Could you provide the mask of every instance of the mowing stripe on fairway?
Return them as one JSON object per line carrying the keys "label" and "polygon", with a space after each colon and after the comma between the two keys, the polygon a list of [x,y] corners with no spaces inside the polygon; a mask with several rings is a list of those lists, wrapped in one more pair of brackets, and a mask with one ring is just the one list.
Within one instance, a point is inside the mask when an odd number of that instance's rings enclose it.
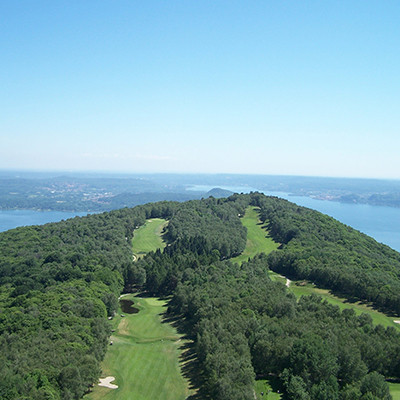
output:
{"label": "mowing stripe on fairway", "polygon": [[[256,254],[263,253],[267,254],[278,248],[279,244],[273,241],[259,219],[257,207],[247,207],[245,215],[241,219],[242,223],[247,229],[247,240],[246,247],[242,254],[230,260],[241,263],[250,257],[254,257]],[[400,317],[390,317],[361,302],[355,303],[349,303],[343,298],[334,295],[327,290],[316,287],[309,283],[303,286],[303,282],[299,287],[299,282],[291,282],[290,289],[298,298],[303,295],[310,295],[313,293],[320,295],[323,299],[334,305],[337,305],[340,309],[351,308],[358,314],[365,313],[369,314],[375,324],[380,324],[386,327],[390,326],[400,330],[400,325],[393,322],[395,320],[400,320]],[[256,382],[255,391],[258,399],[262,390],[266,394],[270,388],[267,381],[263,380]],[[390,383],[389,387],[394,400],[400,400],[400,384],[396,383]],[[279,281],[285,284],[287,278],[269,270],[270,278],[275,281]],[[279,394],[271,392],[268,394],[271,398],[280,398]]]}
{"label": "mowing stripe on fairway", "polygon": [[139,228],[134,231],[134,235],[132,241],[132,246],[134,255],[139,258],[144,256],[147,253],[151,251],[155,251],[158,249],[163,249],[166,245],[162,238],[162,233],[168,222],[168,220],[157,218],[147,220],[145,224]]}
{"label": "mowing stripe on fairway", "polygon": [[400,383],[389,383],[390,394],[392,395],[393,400],[400,400]]}
{"label": "mowing stripe on fairway", "polygon": [[103,399],[110,400],[184,400],[191,394],[188,383],[182,375],[180,370],[179,359],[181,348],[185,342],[172,325],[162,321],[162,315],[167,309],[167,301],[154,298],[142,298],[131,295],[123,298],[132,299],[139,310],[138,314],[124,314],[126,317],[116,316],[112,322],[118,328],[111,338],[113,344],[109,348],[102,366],[103,370],[102,376],[114,376],[118,389],[109,389],[96,386],[85,398],[93,400]]}
{"label": "mowing stripe on fairway", "polygon": [[279,244],[274,241],[270,236],[266,228],[259,219],[258,208],[256,207],[247,207],[245,214],[241,219],[242,224],[247,228],[247,240],[245,249],[242,254],[231,259],[232,262],[242,263],[257,254],[262,253],[268,254],[278,248]]}
{"label": "mowing stripe on fairway", "polygon": [[[279,245],[270,238],[267,231],[263,228],[258,216],[258,209],[255,207],[249,207],[246,211],[245,215],[241,220],[243,224],[247,228],[248,232],[246,248],[242,254],[232,259],[235,262],[242,262],[259,253],[265,253],[267,254],[276,249]],[[318,294],[330,303],[338,306],[342,309],[347,308],[352,308],[358,314],[364,312],[370,314],[375,324],[380,324],[386,327],[391,326],[400,329],[400,325],[393,322],[395,320],[400,320],[400,317],[390,317],[361,302],[353,303],[346,302],[346,299],[340,298],[329,292],[329,290],[319,288],[313,285],[309,284],[299,286],[297,282],[291,282],[290,289],[298,298],[302,295],[309,295],[313,293]],[[278,280],[285,284],[286,278],[272,271],[268,271],[272,280]]]}
{"label": "mowing stripe on fairway", "polygon": [[[167,304],[165,300],[128,295],[123,298],[134,300],[134,306],[140,310],[137,314],[126,314],[121,318],[121,309],[112,322],[116,331],[111,338],[113,344],[109,348],[102,364],[103,376],[112,376],[116,378],[114,382],[119,388],[114,390],[96,386],[86,399],[95,400],[101,399],[112,400],[183,400],[195,392],[189,389],[189,382],[182,376],[179,358],[186,342],[171,324],[162,322],[162,314],[166,312]],[[169,221],[157,218],[146,221],[145,225],[135,230],[132,245],[134,255],[138,258],[143,257],[147,252],[163,249],[166,245],[162,239],[162,232]]]}

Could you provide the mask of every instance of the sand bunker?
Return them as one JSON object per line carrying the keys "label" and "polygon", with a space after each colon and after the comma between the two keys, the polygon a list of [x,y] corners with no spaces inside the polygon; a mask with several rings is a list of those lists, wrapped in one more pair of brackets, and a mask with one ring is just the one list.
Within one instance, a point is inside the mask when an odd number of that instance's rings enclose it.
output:
{"label": "sand bunker", "polygon": [[111,389],[117,389],[118,387],[117,385],[110,383],[115,380],[115,378],[111,376],[108,377],[104,378],[100,378],[100,381],[98,385],[101,386]]}
{"label": "sand bunker", "polygon": [[400,320],[394,320],[393,322],[397,324],[400,324]]}

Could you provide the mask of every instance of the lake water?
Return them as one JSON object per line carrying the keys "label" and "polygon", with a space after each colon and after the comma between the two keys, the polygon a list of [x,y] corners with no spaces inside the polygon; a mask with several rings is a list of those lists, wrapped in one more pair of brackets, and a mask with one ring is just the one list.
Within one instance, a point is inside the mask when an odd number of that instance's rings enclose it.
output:
{"label": "lake water", "polygon": [[[277,196],[288,200],[302,206],[317,210],[334,218],[372,237],[381,243],[387,244],[395,250],[400,251],[400,208],[375,206],[360,204],[352,204],[329,201],[319,200],[301,196],[292,196],[287,193],[277,192],[263,192],[267,195]],[[259,191],[257,189],[245,186],[225,186],[220,188],[239,193],[248,193],[251,191]],[[194,185],[189,190],[207,191],[212,189],[212,186]]]}
{"label": "lake water", "polygon": [[[308,197],[296,196],[291,196],[287,193],[275,192],[265,192],[265,194],[281,197],[300,205],[317,210],[333,217],[341,222],[346,224],[374,238],[379,242],[386,244],[400,252],[400,208],[374,206],[359,204],[350,204],[331,201],[316,200]],[[71,212],[20,210],[0,210],[0,232],[20,226],[33,225],[39,225],[51,222],[56,222],[77,216],[83,216],[88,214],[84,212],[77,213]],[[235,187],[227,186],[221,188],[240,193],[247,193],[251,191],[257,191],[257,189],[249,187]],[[213,186],[194,185],[191,190],[206,191],[211,190]]]}
{"label": "lake water", "polygon": [[20,210],[19,210],[0,210],[0,232],[15,228],[21,226],[36,225],[40,225],[51,222],[57,222],[77,216],[84,216],[88,214],[87,212],[71,212],[49,211]]}

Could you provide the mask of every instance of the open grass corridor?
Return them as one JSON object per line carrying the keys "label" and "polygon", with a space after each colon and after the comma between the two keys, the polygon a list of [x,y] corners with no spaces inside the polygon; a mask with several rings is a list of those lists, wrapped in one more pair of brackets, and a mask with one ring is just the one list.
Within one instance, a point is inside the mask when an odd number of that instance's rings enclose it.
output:
{"label": "open grass corridor", "polygon": [[232,262],[236,262],[241,263],[249,258],[253,257],[257,254],[262,253],[268,254],[279,247],[279,243],[274,242],[270,236],[263,223],[259,220],[258,209],[255,207],[248,207],[244,215],[241,219],[242,224],[247,228],[247,240],[245,250],[239,256],[232,258]]}
{"label": "open grass corridor", "polygon": [[[380,324],[386,327],[391,326],[400,330],[400,325],[394,321],[400,320],[400,317],[390,317],[368,305],[361,302],[356,302],[352,303],[343,298],[334,295],[328,290],[316,287],[310,283],[299,281],[292,281],[289,289],[298,297],[305,295],[317,294],[333,305],[337,305],[340,309],[348,308],[352,308],[357,314],[366,313],[370,315],[376,324]],[[246,248],[242,254],[232,259],[233,262],[242,262],[259,253],[263,253],[267,254],[276,249],[279,245],[270,238],[267,230],[259,220],[257,208],[253,207],[249,207],[246,211],[245,215],[241,220],[248,231]],[[278,280],[285,284],[286,278],[270,271],[270,276],[272,280]]]}
{"label": "open grass corridor", "polygon": [[[111,344],[102,365],[102,377],[112,376],[116,378],[112,383],[118,386],[118,390],[98,386],[84,398],[95,400],[101,399],[114,400],[184,400],[191,394],[188,381],[184,378],[181,372],[180,356],[186,343],[172,324],[166,321],[163,316],[167,309],[167,301],[156,298],[135,296],[130,294],[124,296],[122,300],[133,300],[134,306],[139,312],[131,314],[124,312],[120,309],[112,322],[115,331],[110,339]],[[162,237],[162,232],[168,221],[158,218],[149,220],[143,226],[136,230],[132,242],[133,254],[139,258],[152,251],[165,247]]]}
{"label": "open grass corridor", "polygon": [[122,299],[130,299],[134,301],[134,307],[140,311],[134,314],[124,314],[122,318],[120,309],[118,316],[113,319],[113,325],[117,327],[110,339],[113,343],[109,348],[102,366],[102,377],[112,376],[116,378],[112,383],[117,385],[119,389],[112,389],[96,386],[93,391],[84,398],[95,400],[100,399],[115,400],[185,400],[190,394],[188,383],[182,375],[179,362],[181,350],[185,343],[172,325],[164,321],[162,315],[166,310],[166,301],[155,298],[136,297],[129,295]]}
{"label": "open grass corridor", "polygon": [[[333,294],[328,290],[316,287],[310,283],[300,282],[292,282],[289,289],[298,297],[305,295],[317,294],[330,303],[337,306],[341,309],[348,308],[352,308],[357,314],[366,313],[370,315],[375,324],[380,324],[386,327],[390,326],[400,330],[400,325],[393,321],[399,321],[400,318],[387,315],[362,302],[357,302],[351,303]],[[259,220],[258,211],[256,207],[249,207],[241,220],[243,224],[247,229],[247,241],[245,250],[242,254],[232,259],[232,261],[241,263],[249,258],[254,256],[259,253],[263,253],[267,254],[278,248],[279,244],[273,241],[265,227]],[[270,399],[279,399],[280,395],[272,391],[268,381],[262,380],[257,381],[255,391],[258,398],[263,398],[260,393],[269,393]],[[400,400],[400,383],[390,383],[389,385],[391,394],[394,400]],[[270,279],[280,281],[285,284],[286,278],[270,270]]]}
{"label": "open grass corridor", "polygon": [[162,238],[163,230],[169,221],[159,218],[153,218],[155,219],[150,219],[142,226],[136,230],[135,230],[133,239],[132,240],[132,244],[133,252],[135,257],[140,258],[149,252],[157,250],[158,248],[163,249],[166,245]]}

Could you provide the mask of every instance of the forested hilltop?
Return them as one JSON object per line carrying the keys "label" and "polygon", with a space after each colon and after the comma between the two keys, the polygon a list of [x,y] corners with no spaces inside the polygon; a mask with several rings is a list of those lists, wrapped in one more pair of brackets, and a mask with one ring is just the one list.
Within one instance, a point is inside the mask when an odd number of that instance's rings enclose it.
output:
{"label": "forested hilltop", "polygon": [[[117,308],[119,295],[124,289],[139,288],[152,294],[171,296],[169,312],[180,320],[188,335],[194,340],[198,372],[201,382],[199,396],[206,399],[254,399],[254,382],[256,377],[275,376],[287,399],[391,399],[385,378],[400,378],[400,335],[396,329],[373,325],[369,315],[356,316],[352,310],[341,311],[315,296],[302,297],[298,302],[284,285],[270,280],[267,269],[310,280],[354,298],[366,300],[400,314],[400,254],[366,236],[324,215],[277,198],[252,193],[248,195],[233,195],[226,199],[211,198],[184,202],[161,202],[39,226],[14,229],[0,234],[0,362],[2,372],[0,399],[79,399],[97,381],[110,334],[107,316],[112,316]],[[268,256],[260,255],[240,265],[229,260],[244,250],[246,243],[246,230],[239,219],[250,205],[257,208],[272,237],[282,245]],[[131,243],[135,229],[150,218],[162,218],[169,221],[164,236],[168,246],[133,262]]]}

